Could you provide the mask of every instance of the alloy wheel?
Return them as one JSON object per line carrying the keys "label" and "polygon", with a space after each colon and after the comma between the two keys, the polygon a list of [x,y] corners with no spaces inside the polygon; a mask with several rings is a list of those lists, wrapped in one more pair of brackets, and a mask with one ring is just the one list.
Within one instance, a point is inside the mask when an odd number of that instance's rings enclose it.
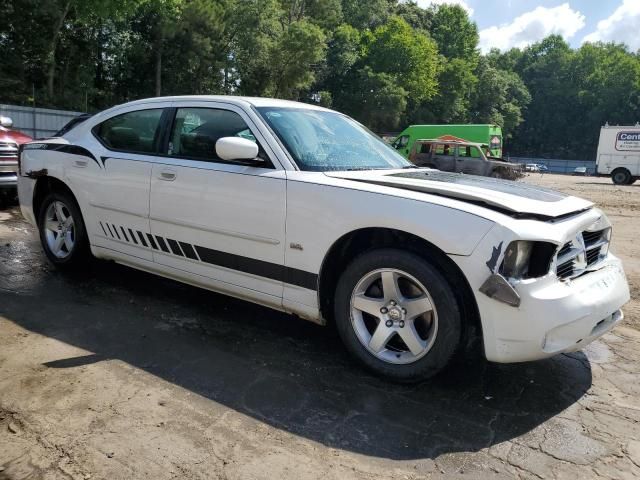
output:
{"label": "alloy wheel", "polygon": [[75,245],[76,236],[74,220],[67,206],[62,202],[57,200],[49,204],[45,213],[45,221],[44,226],[47,245],[52,254],[61,259],[68,257],[72,252]]}
{"label": "alloy wheel", "polygon": [[360,279],[353,291],[351,298],[351,322],[358,339],[365,348],[378,359],[393,364],[408,364],[417,361],[430,351],[436,339],[438,328],[438,318],[435,305],[426,287],[414,277],[403,271],[389,268],[372,271]]}

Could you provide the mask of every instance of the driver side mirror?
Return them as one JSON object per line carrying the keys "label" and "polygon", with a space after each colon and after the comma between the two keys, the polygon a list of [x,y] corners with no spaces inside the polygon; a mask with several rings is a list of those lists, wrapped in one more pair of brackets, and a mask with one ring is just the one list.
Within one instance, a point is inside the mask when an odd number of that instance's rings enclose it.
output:
{"label": "driver side mirror", "polygon": [[9,117],[4,116],[0,116],[0,126],[7,128],[8,128],[12,127],[13,123],[12,119]]}
{"label": "driver side mirror", "polygon": [[215,145],[216,153],[220,159],[228,161],[249,161],[263,164],[264,160],[258,157],[259,149],[256,143],[247,139],[239,137],[224,137],[219,139],[218,139]]}

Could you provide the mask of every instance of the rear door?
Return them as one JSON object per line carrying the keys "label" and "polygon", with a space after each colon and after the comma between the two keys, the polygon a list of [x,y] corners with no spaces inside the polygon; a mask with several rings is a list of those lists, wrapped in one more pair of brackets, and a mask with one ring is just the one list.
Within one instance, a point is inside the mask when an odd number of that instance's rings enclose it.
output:
{"label": "rear door", "polygon": [[[178,276],[182,271],[193,281],[237,294],[255,297],[256,291],[269,297],[265,302],[281,304],[283,285],[286,194],[286,175],[250,117],[239,106],[218,102],[185,103],[176,104],[164,158],[153,166],[151,178],[150,213],[150,226],[159,248],[154,251],[154,262],[172,268]],[[220,138],[230,136],[242,137],[258,142],[262,163],[225,162],[216,156],[215,143]]]}
{"label": "rear door", "polygon": [[149,187],[153,163],[159,147],[162,117],[169,102],[139,106],[111,116],[92,128],[91,132],[94,139],[91,158],[78,156],[71,164],[67,172],[76,189],[85,189],[83,197],[88,199],[89,207],[93,212],[85,217],[90,223],[87,227],[93,245],[152,262],[152,252],[148,243],[149,229]]}

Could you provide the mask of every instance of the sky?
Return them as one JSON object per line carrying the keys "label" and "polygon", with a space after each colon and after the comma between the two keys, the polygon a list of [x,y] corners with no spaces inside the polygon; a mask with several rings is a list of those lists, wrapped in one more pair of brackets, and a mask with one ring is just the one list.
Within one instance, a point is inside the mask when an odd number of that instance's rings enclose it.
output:
{"label": "sky", "polygon": [[478,25],[480,36],[480,48],[485,53],[491,48],[506,50],[513,47],[524,47],[542,39],[551,34],[560,34],[574,47],[578,47],[585,42],[604,41],[612,41],[627,44],[633,52],[640,49],[640,0],[414,0],[424,8],[431,4],[454,3],[462,5]]}

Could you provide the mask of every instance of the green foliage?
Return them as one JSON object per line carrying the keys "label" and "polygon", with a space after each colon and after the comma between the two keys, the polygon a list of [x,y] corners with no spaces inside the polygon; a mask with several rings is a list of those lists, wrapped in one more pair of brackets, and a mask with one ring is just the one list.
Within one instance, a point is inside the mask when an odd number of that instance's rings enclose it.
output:
{"label": "green foliage", "polygon": [[391,13],[391,6],[397,2],[386,0],[342,0],[342,9],[345,21],[352,26],[359,29],[373,28],[384,23]]}
{"label": "green foliage", "polygon": [[439,86],[437,95],[431,101],[424,104],[421,113],[420,123],[426,122],[431,123],[464,123],[469,121],[469,109],[478,80],[475,73],[473,64],[466,60],[459,58],[453,58],[449,60],[444,59],[440,74],[438,78]]}
{"label": "green foliage", "polygon": [[478,80],[471,110],[471,120],[475,123],[489,123],[501,125],[505,139],[511,138],[514,130],[523,120],[523,110],[531,100],[528,90],[518,75],[513,72],[495,68],[488,59],[482,58],[478,66],[477,76]]}
{"label": "green foliage", "polygon": [[289,25],[285,31],[273,45],[270,52],[270,65],[275,66],[272,75],[272,82],[267,91],[269,95],[280,98],[298,98],[300,90],[310,87],[315,77],[312,69],[314,65],[322,60],[325,52],[325,35],[319,26],[302,20]]}
{"label": "green foliage", "polygon": [[350,93],[347,100],[343,105],[358,120],[376,131],[383,131],[401,128],[400,121],[407,105],[408,92],[397,85],[393,75],[383,72],[375,72],[368,65],[358,71],[353,85],[358,85],[357,89]]}
{"label": "green foliage", "polygon": [[478,55],[477,47],[479,39],[478,30],[476,24],[470,21],[467,13],[463,8],[458,5],[450,5],[444,4],[435,10],[432,18],[430,31],[432,38],[436,41],[440,53],[448,58],[453,58],[464,59],[474,63]]}
{"label": "green foliage", "polygon": [[0,0],[0,102],[93,111],[126,101],[161,94],[235,94],[282,97],[316,103],[348,113],[376,131],[400,130],[410,123],[441,123],[484,122],[502,125],[510,154],[567,158],[594,158],[599,127],[606,122],[626,125],[640,120],[640,56],[621,44],[586,44],[574,51],[560,36],[552,36],[526,48],[479,55],[477,27],[459,5],[436,5],[423,10],[415,1],[383,0]]}
{"label": "green foliage", "polygon": [[375,72],[386,73],[394,79],[395,84],[401,87],[416,101],[429,99],[436,93],[437,81],[437,49],[435,43],[425,35],[415,31],[403,20],[397,16],[391,18],[386,24],[375,29],[371,35],[367,37],[366,54],[366,62]]}

